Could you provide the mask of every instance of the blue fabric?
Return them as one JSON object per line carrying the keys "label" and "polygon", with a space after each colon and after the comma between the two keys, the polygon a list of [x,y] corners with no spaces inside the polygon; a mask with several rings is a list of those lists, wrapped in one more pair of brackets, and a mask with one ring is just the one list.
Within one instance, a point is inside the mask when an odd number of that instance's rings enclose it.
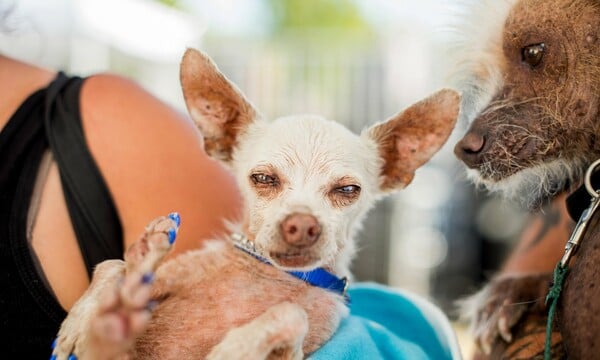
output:
{"label": "blue fabric", "polygon": [[443,360],[448,359],[460,359],[456,339],[447,319],[435,306],[416,296],[373,283],[358,283],[349,287],[350,302],[350,315],[343,320],[335,334],[325,345],[310,356],[311,360],[330,359],[342,359],[346,360],[359,359],[408,359],[412,360],[427,359]]}

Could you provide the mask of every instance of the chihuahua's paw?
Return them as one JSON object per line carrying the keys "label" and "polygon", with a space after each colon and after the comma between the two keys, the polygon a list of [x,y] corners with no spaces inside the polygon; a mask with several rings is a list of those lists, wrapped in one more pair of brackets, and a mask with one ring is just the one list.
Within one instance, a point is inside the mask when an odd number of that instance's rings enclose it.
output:
{"label": "chihuahua's paw", "polygon": [[52,352],[50,360],[75,360],[82,357],[83,353],[87,347],[90,336],[89,327],[93,316],[83,311],[77,311],[87,308],[92,312],[96,305],[93,301],[86,301],[86,303],[80,303],[83,307],[79,309],[74,308],[75,312],[71,311],[62,324],[57,337],[52,344]]}
{"label": "chihuahua's paw", "polygon": [[298,360],[303,359],[303,352],[302,345],[308,329],[308,317],[303,308],[296,304],[286,302],[274,306],[246,325],[230,330],[222,342],[215,346],[207,357],[208,360],[253,359],[275,359]]}
{"label": "chihuahua's paw", "polygon": [[133,345],[135,340],[145,329],[152,316],[151,311],[155,304],[151,299],[153,277],[152,273],[140,274],[133,272],[116,279],[111,286],[106,287],[94,297],[95,302],[82,303],[82,308],[87,308],[86,312],[92,312],[92,316],[77,316],[71,311],[59,334],[52,358],[59,360],[72,358],[102,360],[126,358]]}
{"label": "chihuahua's paw", "polygon": [[81,319],[70,316],[63,323],[57,337],[52,344],[52,352],[50,360],[74,360],[78,358],[76,354],[80,355],[86,346],[89,333],[83,329],[90,322],[86,322],[85,318]]}
{"label": "chihuahua's paw", "polygon": [[175,241],[180,223],[180,217],[178,213],[172,213],[167,216],[162,216],[155,219],[146,226],[144,234],[134,243],[128,248],[125,257],[128,272],[132,272],[145,273],[154,271],[162,259],[167,255]]}
{"label": "chihuahua's paw", "polygon": [[79,300],[75,303],[62,323],[56,339],[52,345],[52,354],[51,359],[56,360],[70,360],[86,358],[87,351],[90,347],[90,341],[93,337],[93,333],[91,329],[92,325],[95,321],[97,315],[103,304],[102,299],[108,294],[116,292],[118,280],[123,278],[125,271],[124,266],[124,262],[120,260],[107,260],[97,265],[94,271],[91,284]]}
{"label": "chihuahua's paw", "polygon": [[90,330],[89,349],[88,353],[93,354],[90,358],[99,359],[111,359],[120,357],[128,353],[138,335],[144,331],[151,318],[151,312],[156,303],[151,299],[152,291],[153,273],[149,272],[142,274],[135,272],[130,272],[120,281],[117,287],[104,293],[99,304],[98,311],[91,323]]}
{"label": "chihuahua's paw", "polygon": [[267,337],[264,345],[267,349],[269,359],[273,358],[280,359],[303,359],[303,345],[304,339],[308,331],[308,318],[306,313],[303,308],[296,304],[285,302],[274,306],[268,310],[265,314],[267,321],[273,324],[277,324],[271,336]]}
{"label": "chihuahua's paw", "polygon": [[545,300],[552,278],[552,274],[539,274],[516,276],[503,276],[496,278],[489,283],[478,293],[463,301],[461,305],[463,318],[468,319],[471,323],[471,330],[478,348],[485,354],[490,354],[498,340],[510,344],[513,340],[513,329],[527,314],[534,313],[544,316],[545,311]]}

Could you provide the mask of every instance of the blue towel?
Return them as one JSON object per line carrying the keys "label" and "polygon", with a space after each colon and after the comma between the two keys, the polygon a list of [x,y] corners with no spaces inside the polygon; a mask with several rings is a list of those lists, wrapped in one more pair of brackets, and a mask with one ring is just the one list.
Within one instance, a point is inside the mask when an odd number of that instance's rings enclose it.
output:
{"label": "blue towel", "polygon": [[423,298],[411,293],[373,283],[357,283],[349,287],[350,302],[350,315],[343,320],[333,337],[321,348],[309,356],[310,360],[332,359],[357,360],[370,359],[405,359],[459,360],[461,356],[456,338],[449,321],[440,309]]}

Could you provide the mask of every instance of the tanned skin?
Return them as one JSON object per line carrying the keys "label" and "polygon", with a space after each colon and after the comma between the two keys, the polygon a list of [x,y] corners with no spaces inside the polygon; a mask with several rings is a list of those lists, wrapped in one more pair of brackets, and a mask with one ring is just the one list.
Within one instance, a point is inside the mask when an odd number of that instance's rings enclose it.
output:
{"label": "tanned skin", "polygon": [[[574,223],[567,212],[565,201],[567,194],[563,193],[538,211],[532,213],[520,235],[519,241],[495,277],[490,283],[498,297],[491,296],[485,310],[491,312],[500,308],[505,308],[516,313],[524,312],[523,318],[512,330],[513,341],[509,343],[499,337],[495,338],[489,356],[476,349],[474,359],[529,359],[542,357],[545,338],[547,310],[545,306],[545,298],[551,278],[551,273],[563,254],[564,246],[574,227]],[[553,349],[554,358],[560,359],[565,356],[560,340],[560,333],[556,330],[552,338],[556,346]],[[531,291],[521,291],[527,288]]]}

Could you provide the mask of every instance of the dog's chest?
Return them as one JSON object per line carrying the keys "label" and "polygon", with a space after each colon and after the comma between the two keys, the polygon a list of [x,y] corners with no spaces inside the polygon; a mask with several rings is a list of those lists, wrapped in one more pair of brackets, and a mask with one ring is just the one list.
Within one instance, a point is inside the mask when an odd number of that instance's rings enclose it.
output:
{"label": "dog's chest", "polygon": [[197,358],[207,354],[214,345],[221,341],[229,329],[248,323],[274,305],[287,301],[298,304],[306,310],[309,321],[309,333],[304,344],[305,352],[312,351],[330,337],[337,326],[346,309],[340,296],[329,291],[312,286],[294,277],[229,246],[220,246],[210,250],[194,251],[180,256],[161,265],[157,271],[155,286],[155,297],[159,302],[147,331],[138,341],[136,346],[138,354],[152,354],[153,358],[184,358],[188,356]]}
{"label": "dog's chest", "polygon": [[562,333],[563,339],[570,357],[584,359],[597,357],[597,349],[600,344],[600,323],[597,318],[600,313],[600,281],[600,214],[596,214],[594,220],[590,223],[590,227],[582,240],[580,247],[572,261],[572,266],[565,283],[562,300],[559,304],[559,314],[558,319]]}

